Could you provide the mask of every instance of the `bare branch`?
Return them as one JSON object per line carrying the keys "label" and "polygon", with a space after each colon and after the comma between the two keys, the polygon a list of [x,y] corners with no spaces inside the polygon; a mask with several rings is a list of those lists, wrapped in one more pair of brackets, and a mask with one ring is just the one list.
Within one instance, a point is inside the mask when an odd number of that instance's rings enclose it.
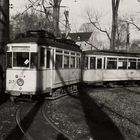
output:
{"label": "bare branch", "polygon": [[85,41],[86,43],[90,45],[97,50],[100,50],[98,48],[89,42],[87,41]]}
{"label": "bare branch", "polygon": [[122,21],[130,24],[134,26],[140,31],[140,27],[137,25],[132,21],[126,20],[122,20]]}
{"label": "bare branch", "polygon": [[111,41],[111,39],[109,33],[105,30],[103,30],[100,26],[99,28],[96,24],[96,22],[92,22],[90,19],[90,23],[97,29],[102,32],[106,34],[109,40]]}
{"label": "bare branch", "polygon": [[100,25],[98,16],[99,15],[95,14],[95,21],[92,21],[91,17],[89,16],[91,16],[89,12],[87,10],[87,15],[90,22],[95,28],[101,32],[105,33],[110,41],[111,41],[111,38],[109,34],[106,30],[102,29]]}

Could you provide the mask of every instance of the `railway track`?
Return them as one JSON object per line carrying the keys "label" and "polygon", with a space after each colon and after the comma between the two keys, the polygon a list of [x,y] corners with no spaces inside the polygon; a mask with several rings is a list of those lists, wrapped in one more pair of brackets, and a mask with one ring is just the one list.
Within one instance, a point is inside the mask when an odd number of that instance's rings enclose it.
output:
{"label": "railway track", "polygon": [[23,109],[23,107],[21,107],[17,110],[16,115],[16,121],[18,126],[26,138],[28,140],[33,140],[32,136],[27,132],[24,130],[21,118],[20,116]]}
{"label": "railway track", "polygon": [[53,122],[53,120],[47,116],[45,111],[46,109],[47,103],[43,106],[42,110],[42,114],[46,121],[49,122],[50,125],[54,128],[55,128],[56,132],[57,131],[67,138],[67,140],[73,140],[70,136],[61,130],[57,127],[56,126]]}
{"label": "railway track", "polygon": [[[48,125],[46,130],[46,134],[47,133],[47,129],[52,129],[53,132],[54,130],[56,135],[61,134],[61,136],[63,139],[64,140],[72,140],[72,138],[62,131],[56,127],[56,126],[50,118],[49,119],[46,112],[45,114],[45,109],[47,105],[48,107],[48,102],[54,101],[55,100],[57,99],[55,98],[56,99],[52,98],[54,99],[51,98],[51,100],[52,101],[48,101],[50,100],[49,98],[48,100],[46,103],[44,100],[44,102],[40,108],[39,112],[38,110],[39,114],[38,115],[36,114],[37,117],[33,120],[37,122],[35,123],[38,124],[40,123],[40,119],[38,118],[42,118],[42,120],[44,120],[42,124],[40,125],[46,125],[46,124]],[[23,106],[18,109],[16,113],[16,120],[17,124],[22,132],[26,138],[28,140],[33,140],[37,138],[34,135],[34,131],[30,131],[33,129],[31,128],[30,127],[28,132],[28,130],[26,130],[27,125],[26,127],[26,124],[24,126],[24,122],[26,123],[28,118],[27,116],[29,115],[23,117],[22,115],[25,110],[25,108],[27,109],[31,109],[27,107],[28,105],[24,106]],[[30,126],[32,127],[36,128],[34,127],[38,128],[38,126]],[[49,140],[49,138],[47,138],[47,134],[45,139],[46,140],[46,139]],[[37,131],[39,131],[39,132],[43,129],[41,129]],[[40,140],[43,140],[41,137]],[[45,127],[47,126],[43,126],[41,127]],[[61,97],[62,99],[62,96]],[[30,120],[30,117],[29,118]]]}
{"label": "railway track", "polygon": [[133,119],[123,115],[123,114],[120,113],[116,111],[111,109],[110,107],[106,105],[102,105],[102,109],[104,110],[105,109],[112,113],[120,118],[122,118],[130,122],[130,123],[134,123],[132,124],[139,126],[140,128],[140,123],[137,122]]}
{"label": "railway track", "polygon": [[140,95],[140,89],[139,87],[139,91],[134,88],[136,87],[131,88],[129,87],[124,87],[124,89],[130,92],[132,92],[136,94]]}
{"label": "railway track", "polygon": [[[140,133],[140,123],[138,113],[135,113],[138,111],[138,107],[140,102],[138,102],[140,97],[140,92],[136,89],[140,87],[118,87],[116,88],[112,88],[106,89],[106,92],[103,88],[102,90],[98,89],[97,88],[97,92],[100,94],[101,92],[101,96],[105,96],[103,98],[96,94],[93,98],[94,98],[98,106],[113,120],[118,127],[122,127],[133,134],[139,137]],[[132,99],[130,98],[134,96],[135,98]],[[112,98],[108,97],[110,96],[114,96]],[[104,90],[103,92],[101,91]],[[132,110],[133,112],[130,111]],[[94,92],[96,92],[95,90]]]}
{"label": "railway track", "polygon": [[123,115],[124,114],[122,114],[118,112],[113,110],[107,106],[104,106],[103,109],[103,111],[107,113],[110,117],[110,119],[111,117],[113,121],[115,115],[115,119],[116,118],[120,120],[124,123],[126,123],[126,126],[123,125],[125,124],[121,124],[121,127],[120,124],[116,124],[119,123],[114,121],[116,125],[117,125],[119,129],[123,129],[123,133],[124,131],[128,133],[129,133],[129,134],[134,136],[138,138],[136,140],[140,139],[140,133],[136,131],[139,129],[140,129],[140,123],[138,123],[134,120],[133,119]]}
{"label": "railway track", "polygon": [[[105,112],[107,113],[109,117],[115,116],[117,119],[122,120],[123,120],[124,124],[125,122],[129,122],[131,126],[132,124],[135,129],[137,127],[139,130],[140,126],[140,122],[138,121],[134,118],[124,113],[120,110],[116,110],[113,108],[112,108],[110,103],[106,102],[102,103],[104,102],[99,103],[101,102],[96,102],[99,107]],[[48,105],[51,101],[55,102],[56,99],[58,99],[56,100],[63,98],[61,97],[65,98],[67,95],[67,94],[63,96],[58,97],[60,98],[56,98],[51,99],[53,98],[47,100],[47,104],[46,101],[41,107],[41,115],[44,119],[44,125],[47,122],[50,126],[52,128],[58,133],[60,133],[67,139],[72,140],[73,138],[71,136],[67,135],[67,134],[63,129],[61,130],[57,127],[57,123],[56,125],[53,120],[50,119],[50,117],[48,117],[46,111],[45,111]],[[23,129],[21,122],[22,121],[20,117],[21,111],[22,113],[22,108],[21,108],[17,111],[17,115],[16,117],[17,123],[21,130],[24,134],[28,140],[33,140],[33,137],[29,134],[31,133],[29,133]],[[108,88],[110,89],[106,89],[112,92],[113,90],[117,89],[118,92],[119,90],[119,88]],[[128,91],[132,91],[130,92],[134,91],[130,88],[131,89],[126,90]],[[121,88],[123,89],[125,90],[125,88]],[[79,98],[76,99],[79,100]],[[135,95],[135,90],[134,93]],[[128,129],[130,128],[125,128]],[[131,132],[134,133],[136,132]],[[116,92],[115,94],[117,94]],[[113,102],[112,103],[113,105]],[[24,110],[24,107],[23,108]]]}

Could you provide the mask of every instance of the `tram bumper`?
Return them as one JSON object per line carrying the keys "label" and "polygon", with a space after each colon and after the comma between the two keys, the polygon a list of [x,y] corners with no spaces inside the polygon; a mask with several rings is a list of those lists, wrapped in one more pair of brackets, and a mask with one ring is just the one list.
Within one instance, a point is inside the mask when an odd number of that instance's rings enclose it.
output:
{"label": "tram bumper", "polygon": [[11,96],[16,96],[29,95],[35,95],[35,92],[31,92],[23,91],[10,91],[6,90],[5,93],[8,94],[13,95]]}

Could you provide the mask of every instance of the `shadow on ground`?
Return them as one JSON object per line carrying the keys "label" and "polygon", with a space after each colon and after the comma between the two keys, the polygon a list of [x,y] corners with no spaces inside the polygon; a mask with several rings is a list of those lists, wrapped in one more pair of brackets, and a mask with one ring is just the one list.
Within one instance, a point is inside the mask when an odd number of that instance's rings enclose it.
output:
{"label": "shadow on ground", "polygon": [[8,95],[3,92],[1,92],[0,95],[0,105],[1,105],[9,100],[9,95]]}
{"label": "shadow on ground", "polygon": [[[23,131],[24,129],[25,134],[26,133],[34,120],[35,117],[37,113],[40,109],[42,106],[44,102],[45,101],[40,101],[36,103],[27,114],[21,121],[22,126],[24,126]],[[5,139],[6,140],[19,140],[23,139],[24,135],[19,128],[18,124],[10,133]]]}
{"label": "shadow on ground", "polygon": [[83,86],[79,90],[79,97],[83,110],[85,114],[85,119],[89,128],[90,132],[91,135],[94,140],[124,140],[124,139],[121,133],[117,127],[112,121],[107,114],[106,114],[102,111],[101,107],[100,107],[95,103],[94,99],[91,98],[87,93],[87,88]]}
{"label": "shadow on ground", "polygon": [[68,140],[64,135],[60,133],[60,134],[57,135],[57,139],[55,140]]}

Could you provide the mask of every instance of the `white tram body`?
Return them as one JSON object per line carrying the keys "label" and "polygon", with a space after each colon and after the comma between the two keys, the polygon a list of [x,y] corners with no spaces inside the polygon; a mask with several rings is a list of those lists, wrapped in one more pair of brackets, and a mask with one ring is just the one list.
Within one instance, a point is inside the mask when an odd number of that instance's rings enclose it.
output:
{"label": "white tram body", "polygon": [[84,54],[84,61],[83,76],[83,82],[86,83],[91,84],[99,82],[111,82],[129,81],[137,81],[137,83],[140,79],[140,54],[136,53],[120,52],[102,51],[85,51]]}
{"label": "white tram body", "polygon": [[[51,94],[52,90],[61,87],[63,87],[79,83],[81,79],[81,70],[80,66],[81,58],[81,52],[79,46],[78,46],[74,44],[66,43],[46,37],[46,33],[42,32],[45,34],[45,37],[38,35],[38,32],[30,31],[28,36],[26,37],[20,38],[15,40],[7,45],[7,53],[6,58],[7,58],[6,81],[6,92],[10,94],[15,96],[24,95],[34,95],[42,93],[47,93]],[[33,37],[32,35],[33,32]]]}

